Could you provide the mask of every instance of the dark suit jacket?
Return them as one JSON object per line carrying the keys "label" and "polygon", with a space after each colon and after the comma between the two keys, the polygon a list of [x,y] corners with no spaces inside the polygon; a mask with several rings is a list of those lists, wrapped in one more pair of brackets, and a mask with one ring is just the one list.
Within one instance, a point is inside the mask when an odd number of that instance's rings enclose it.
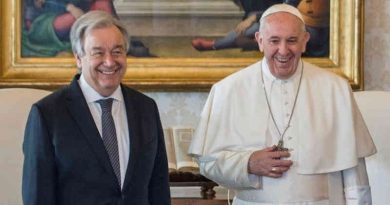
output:
{"label": "dark suit jacket", "polygon": [[70,85],[44,98],[32,106],[26,127],[23,148],[25,157],[23,171],[22,196],[25,205],[111,205],[115,204],[142,205],[161,205],[170,204],[170,194],[169,189],[167,160],[162,128],[157,107],[154,101],[142,94],[122,85],[122,90],[126,107],[130,139],[130,156],[122,191],[117,181],[102,140],[77,81],[78,74]]}

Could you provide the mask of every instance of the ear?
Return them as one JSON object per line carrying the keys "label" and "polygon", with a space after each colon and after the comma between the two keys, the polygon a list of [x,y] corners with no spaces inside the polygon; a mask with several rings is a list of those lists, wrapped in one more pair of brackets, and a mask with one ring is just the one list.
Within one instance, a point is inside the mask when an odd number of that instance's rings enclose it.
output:
{"label": "ear", "polygon": [[306,50],[306,47],[308,42],[310,39],[310,33],[306,31],[304,34],[303,45],[302,52],[303,54]]}
{"label": "ear", "polygon": [[260,51],[263,52],[264,50],[263,46],[264,42],[263,36],[260,32],[256,32],[255,34],[255,38],[256,40]]}
{"label": "ear", "polygon": [[77,64],[78,69],[81,70],[81,66],[82,68],[81,64],[81,60],[79,55],[75,53],[73,53],[75,59]]}

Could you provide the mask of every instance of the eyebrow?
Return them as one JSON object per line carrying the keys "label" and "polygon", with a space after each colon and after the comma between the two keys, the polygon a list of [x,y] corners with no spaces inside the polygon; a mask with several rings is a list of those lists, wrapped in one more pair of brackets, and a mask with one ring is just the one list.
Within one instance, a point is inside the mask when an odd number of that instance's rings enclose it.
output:
{"label": "eyebrow", "polygon": [[299,38],[296,36],[292,36],[286,39],[291,40],[295,40]]}
{"label": "eyebrow", "polygon": [[96,50],[103,50],[102,47],[92,47],[91,51],[92,49],[93,51]]}
{"label": "eyebrow", "polygon": [[277,40],[281,38],[277,36],[276,36],[272,36],[267,39],[269,40]]}
{"label": "eyebrow", "polygon": [[[281,39],[281,37],[277,36],[272,36],[268,38],[270,40]],[[290,36],[286,38],[290,40],[293,39],[297,39],[300,37],[296,36]]]}
{"label": "eyebrow", "polygon": [[[118,48],[123,49],[124,49],[124,45],[118,44],[114,46],[111,50],[118,49]],[[94,48],[93,46],[91,50],[102,50],[104,49],[100,46],[95,46]]]}
{"label": "eyebrow", "polygon": [[124,49],[126,47],[122,44],[117,44],[119,45],[114,46],[112,50],[120,48],[120,49]]}

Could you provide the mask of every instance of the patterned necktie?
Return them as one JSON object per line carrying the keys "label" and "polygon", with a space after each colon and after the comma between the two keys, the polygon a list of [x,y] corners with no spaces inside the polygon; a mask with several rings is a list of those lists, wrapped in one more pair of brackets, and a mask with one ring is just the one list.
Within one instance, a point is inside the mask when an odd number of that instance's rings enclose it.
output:
{"label": "patterned necktie", "polygon": [[120,185],[121,183],[120,167],[119,158],[118,145],[115,127],[114,121],[111,112],[113,100],[113,98],[109,98],[107,99],[103,99],[96,101],[100,104],[102,111],[102,118],[101,116],[102,124],[102,138],[107,152],[109,156],[110,160],[112,166],[118,181]]}

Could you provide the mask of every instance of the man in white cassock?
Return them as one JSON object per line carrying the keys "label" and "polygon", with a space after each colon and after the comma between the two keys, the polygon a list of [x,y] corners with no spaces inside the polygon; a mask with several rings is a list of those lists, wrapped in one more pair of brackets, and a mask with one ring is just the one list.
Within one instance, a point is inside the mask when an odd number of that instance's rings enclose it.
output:
{"label": "man in white cassock", "polygon": [[355,102],[348,81],[337,75],[300,60],[310,36],[305,30],[305,25],[301,15],[296,8],[283,4],[277,4],[265,11],[260,21],[261,26],[256,36],[260,51],[264,53],[264,59],[227,77],[214,85],[211,90],[190,148],[189,153],[197,158],[201,173],[219,184],[235,191],[233,205],[320,205],[371,204],[371,193],[364,158],[377,152],[375,146]]}

